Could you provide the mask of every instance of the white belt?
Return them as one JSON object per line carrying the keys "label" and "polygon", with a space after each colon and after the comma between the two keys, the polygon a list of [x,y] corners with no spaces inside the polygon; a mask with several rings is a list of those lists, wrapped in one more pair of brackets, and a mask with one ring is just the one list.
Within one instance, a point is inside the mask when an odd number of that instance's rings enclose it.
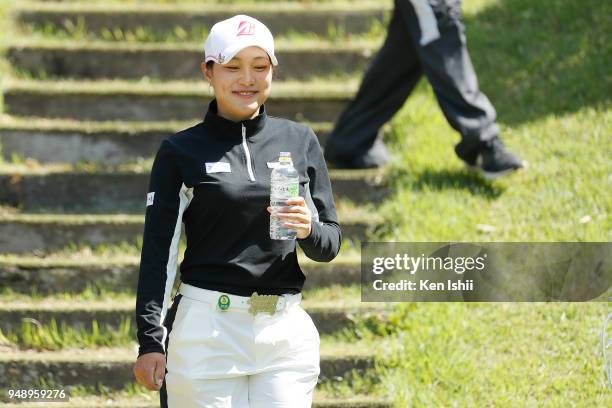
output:
{"label": "white belt", "polygon": [[267,312],[271,314],[286,309],[295,304],[299,304],[302,298],[302,293],[293,294],[275,295],[259,295],[255,292],[252,296],[241,296],[218,291],[211,290],[200,288],[181,282],[179,289],[179,293],[188,298],[208,303],[214,306],[220,311],[228,311],[234,309],[246,309],[254,315],[259,312]]}

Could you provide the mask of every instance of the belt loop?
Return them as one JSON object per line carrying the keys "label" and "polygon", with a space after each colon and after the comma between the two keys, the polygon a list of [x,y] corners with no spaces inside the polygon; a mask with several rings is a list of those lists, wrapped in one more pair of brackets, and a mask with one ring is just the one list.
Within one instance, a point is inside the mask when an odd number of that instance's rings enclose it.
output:
{"label": "belt loop", "polygon": [[288,307],[288,297],[284,296],[281,296],[279,300],[279,302],[282,302],[281,307],[280,309],[277,308],[276,312],[280,312],[285,311]]}

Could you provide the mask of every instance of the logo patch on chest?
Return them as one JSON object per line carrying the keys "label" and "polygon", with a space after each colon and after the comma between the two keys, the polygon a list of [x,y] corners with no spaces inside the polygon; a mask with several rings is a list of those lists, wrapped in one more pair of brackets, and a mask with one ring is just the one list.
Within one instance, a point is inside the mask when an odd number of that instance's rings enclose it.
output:
{"label": "logo patch on chest", "polygon": [[229,162],[206,162],[205,165],[205,170],[207,174],[216,173],[231,172],[231,167]]}
{"label": "logo patch on chest", "polygon": [[280,166],[280,162],[276,161],[277,162],[267,162],[267,167],[271,169],[276,168]]}

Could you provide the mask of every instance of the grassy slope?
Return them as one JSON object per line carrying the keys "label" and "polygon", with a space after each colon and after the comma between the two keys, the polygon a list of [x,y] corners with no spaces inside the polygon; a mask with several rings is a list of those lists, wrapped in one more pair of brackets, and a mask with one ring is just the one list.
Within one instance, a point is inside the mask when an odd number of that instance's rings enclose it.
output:
{"label": "grassy slope", "polygon": [[[481,2],[491,5],[474,10],[466,2],[468,42],[482,88],[496,106],[506,143],[530,162],[530,170],[496,182],[486,182],[467,173],[451,149],[459,136],[446,124],[428,84],[422,83],[393,122],[392,147],[401,153],[394,169],[397,193],[382,212],[389,220],[387,229],[379,231],[382,239],[404,241],[609,241],[611,237],[610,155],[612,122],[610,74],[602,69],[610,59],[610,46],[604,43],[604,19],[611,15],[610,5],[594,1],[578,2],[559,0],[550,3],[509,0]],[[610,406],[612,399],[605,382],[600,336],[604,318],[610,311],[609,303],[585,304],[421,304],[401,304],[397,319],[400,328],[396,363],[399,368],[389,374],[388,382],[401,397],[398,406],[551,406]],[[491,231],[481,225],[494,226]]]}
{"label": "grassy slope", "polygon": [[[530,162],[529,171],[495,182],[486,182],[468,174],[452,149],[459,136],[449,127],[439,109],[428,84],[424,81],[393,121],[392,148],[399,153],[394,169],[398,193],[382,212],[390,221],[381,236],[386,239],[407,240],[589,241],[608,241],[611,236],[610,212],[612,201],[608,188],[612,171],[610,163],[612,114],[609,96],[612,89],[610,75],[604,71],[605,61],[610,61],[610,46],[603,44],[605,39],[603,16],[611,7],[595,1],[576,8],[570,0],[557,0],[554,7],[547,8],[540,2],[510,0],[502,2],[491,1],[491,6],[466,17],[469,46],[482,88],[496,106],[505,142]],[[481,232],[476,224],[495,226],[494,232]],[[579,222],[588,214],[591,222]]]}
{"label": "grassy slope", "polygon": [[392,364],[397,364],[399,369],[391,370],[386,380],[401,396],[399,406],[429,407],[433,406],[524,407],[603,407],[612,404],[610,389],[606,387],[600,348],[600,332],[603,318],[609,311],[609,305],[604,303],[584,305],[580,304],[434,304],[402,305],[404,313],[397,316],[398,324],[403,327]]}
{"label": "grassy slope", "polygon": [[[8,30],[10,25],[8,12],[10,7],[13,2],[10,0],[0,0],[0,87],[3,87],[6,80],[6,75],[9,71],[9,67],[4,57],[4,53],[9,40]],[[0,93],[0,113],[3,112],[3,95]]]}

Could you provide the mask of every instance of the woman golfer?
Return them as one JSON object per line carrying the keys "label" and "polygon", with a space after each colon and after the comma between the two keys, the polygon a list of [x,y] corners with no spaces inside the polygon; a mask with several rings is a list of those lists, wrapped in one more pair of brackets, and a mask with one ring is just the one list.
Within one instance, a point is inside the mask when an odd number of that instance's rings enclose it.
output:
{"label": "woman golfer", "polygon": [[[230,407],[235,408],[310,407],[319,372],[319,334],[310,317],[300,305],[304,276],[297,261],[296,242],[313,261],[329,262],[339,253],[341,238],[329,177],[320,146],[314,132],[308,126],[267,115],[265,103],[270,94],[273,69],[278,63],[274,53],[274,40],[267,27],[254,18],[239,15],[214,24],[205,43],[205,60],[200,67],[215,93],[203,121],[162,141],[153,164],[148,192],[136,308],[139,354],[134,370],[137,381],[152,390],[160,390],[161,405],[174,408],[197,407]],[[269,234],[270,212],[270,177],[281,152],[290,152],[293,164],[299,174],[299,194],[281,214],[286,226],[297,231],[297,240],[271,240]],[[185,226],[187,246],[180,267],[180,287],[168,310],[175,275],[182,222]]]}

